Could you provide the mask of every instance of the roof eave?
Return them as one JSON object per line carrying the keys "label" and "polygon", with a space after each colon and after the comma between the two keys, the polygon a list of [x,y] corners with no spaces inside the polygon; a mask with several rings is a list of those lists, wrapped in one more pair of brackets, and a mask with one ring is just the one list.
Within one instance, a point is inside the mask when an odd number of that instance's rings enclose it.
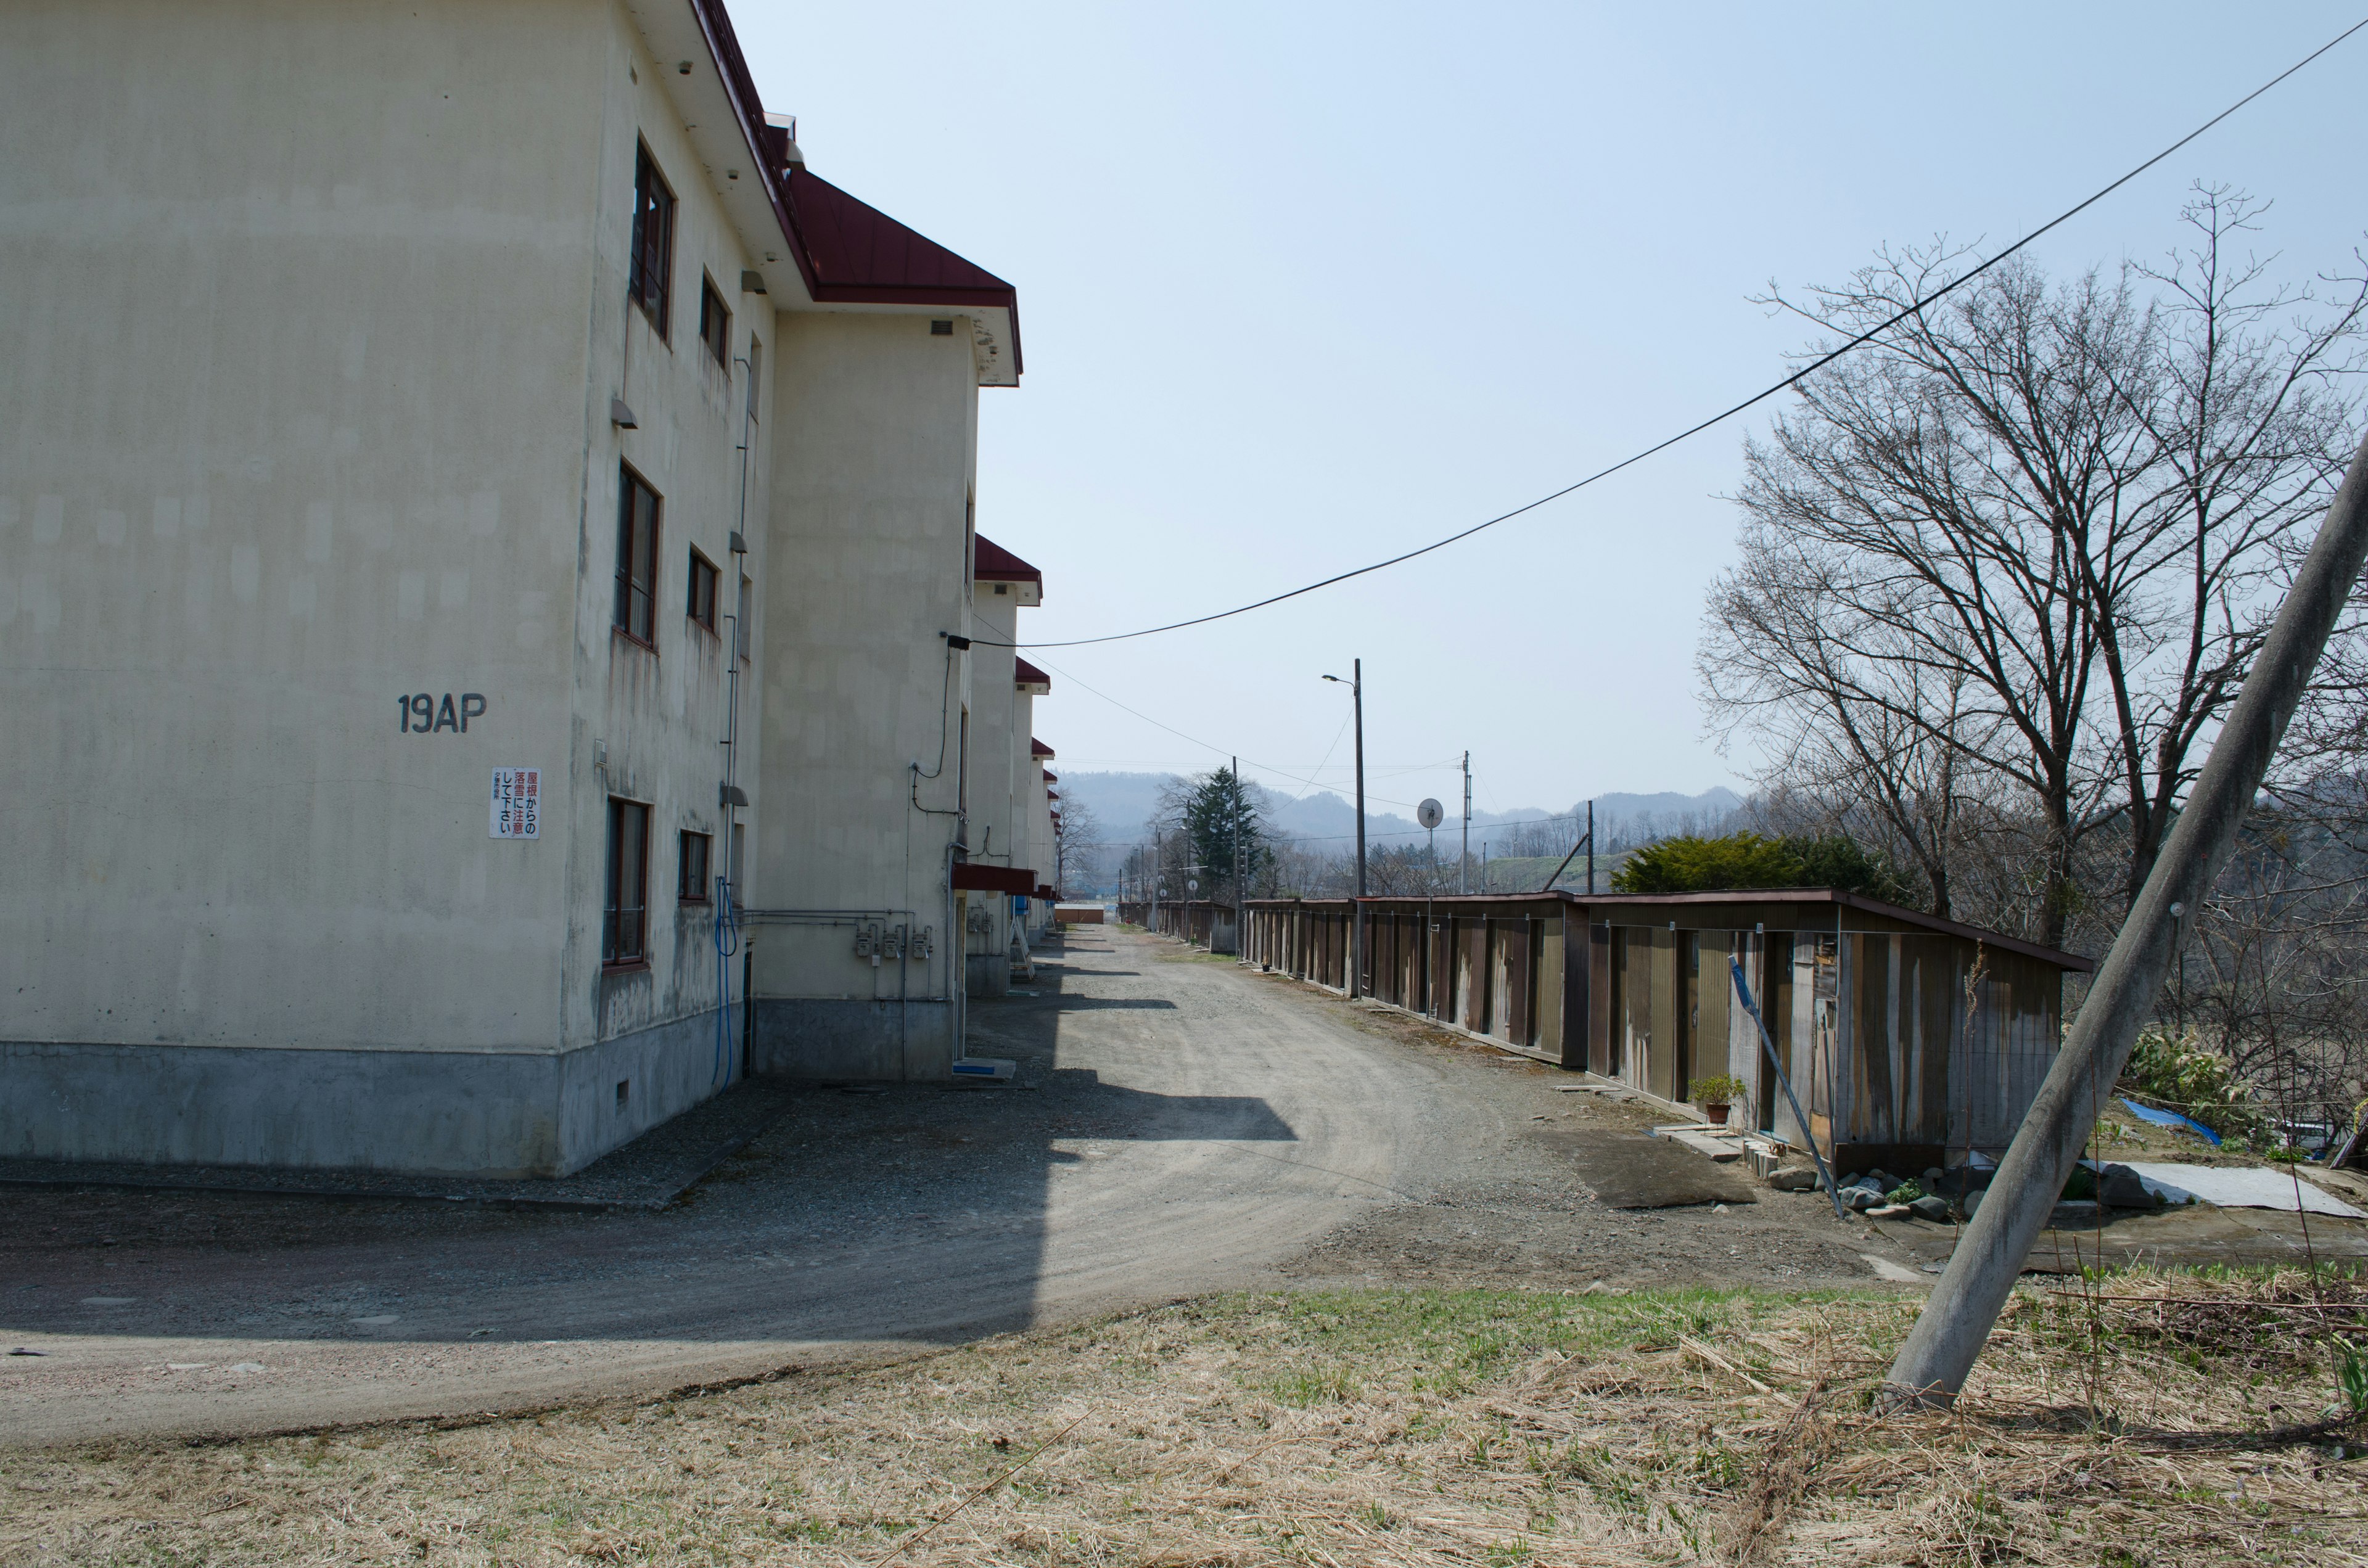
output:
{"label": "roof eave", "polygon": [[[822,282],[773,150],[778,139],[768,133],[761,101],[723,0],[688,0],[688,8],[726,97],[753,174],[796,271],[803,301],[781,295],[776,306],[860,304],[969,314],[984,323],[992,343],[973,345],[980,386],[1017,386],[1023,368],[1016,287],[938,286],[926,289]],[[654,44],[653,23],[665,24],[664,7],[652,6],[655,15],[641,17],[645,37]],[[768,292],[776,285],[770,271],[779,252],[758,243],[751,248],[768,258]]]}

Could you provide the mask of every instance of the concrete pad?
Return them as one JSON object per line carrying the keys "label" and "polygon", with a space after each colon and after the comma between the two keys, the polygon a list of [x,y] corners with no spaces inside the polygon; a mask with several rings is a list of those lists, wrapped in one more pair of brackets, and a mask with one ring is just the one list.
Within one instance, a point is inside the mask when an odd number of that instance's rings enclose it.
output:
{"label": "concrete pad", "polygon": [[1684,1127],[1663,1127],[1652,1130],[1655,1136],[1679,1144],[1717,1163],[1737,1161],[1742,1152],[1739,1145],[1723,1141],[1695,1129]]}
{"label": "concrete pad", "polygon": [[2167,1162],[2122,1162],[2170,1203],[2184,1203],[2189,1196],[2220,1206],[2305,1211],[2351,1219],[2368,1218],[2362,1210],[2280,1168],[2209,1166]]}

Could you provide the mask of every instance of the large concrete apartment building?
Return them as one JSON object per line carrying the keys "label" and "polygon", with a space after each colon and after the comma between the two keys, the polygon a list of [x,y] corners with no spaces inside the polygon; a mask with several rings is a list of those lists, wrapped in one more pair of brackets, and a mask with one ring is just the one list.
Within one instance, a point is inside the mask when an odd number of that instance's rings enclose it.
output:
{"label": "large concrete apartment building", "polygon": [[982,536],[975,542],[973,594],[977,639],[973,651],[973,746],[980,760],[971,792],[971,861],[962,878],[974,892],[965,920],[966,968],[972,994],[1000,994],[1008,990],[1015,965],[1042,935],[1050,906],[1053,871],[1049,816],[1038,780],[1042,744],[1032,737],[1033,701],[1049,691],[1049,677],[1017,653],[1020,609],[1042,604],[1044,586],[1041,570]]}
{"label": "large concrete apartment building", "polygon": [[[569,1172],[750,1072],[826,1077],[943,1078],[962,1053],[964,928],[976,899],[965,828],[983,618],[973,572],[980,389],[1017,386],[1022,363],[1014,288],[804,169],[791,124],[765,113],[719,0],[434,0],[398,6],[294,0],[49,0],[13,8],[0,66],[0,267],[14,297],[0,331],[0,808],[13,869],[0,881],[0,1155],[548,1175]],[[995,865],[1036,871],[1049,853],[1022,808],[999,796]],[[1009,727],[1008,649],[991,678],[1003,767],[1035,770],[1026,720]]]}

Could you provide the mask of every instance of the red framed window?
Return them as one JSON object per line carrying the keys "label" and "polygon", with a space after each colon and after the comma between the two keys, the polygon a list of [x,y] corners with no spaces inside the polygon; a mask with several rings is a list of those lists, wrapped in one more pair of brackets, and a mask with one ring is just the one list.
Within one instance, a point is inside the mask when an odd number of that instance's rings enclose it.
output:
{"label": "red framed window", "polygon": [[668,335],[671,261],[676,206],[676,196],[657,169],[645,145],[637,142],[629,294],[643,309],[662,339]]}
{"label": "red framed window", "polygon": [[630,467],[620,469],[619,535],[613,623],[617,631],[655,650],[655,615],[661,499]]}
{"label": "red framed window", "polygon": [[632,967],[646,963],[648,829],[650,808],[645,804],[610,797],[609,815],[607,881],[602,961],[606,967]]}
{"label": "red framed window", "polygon": [[679,835],[677,901],[681,903],[706,903],[711,901],[712,835],[685,830]]}
{"label": "red framed window", "polygon": [[718,569],[694,548],[689,551],[688,618],[712,633],[716,632],[717,602],[720,576]]}

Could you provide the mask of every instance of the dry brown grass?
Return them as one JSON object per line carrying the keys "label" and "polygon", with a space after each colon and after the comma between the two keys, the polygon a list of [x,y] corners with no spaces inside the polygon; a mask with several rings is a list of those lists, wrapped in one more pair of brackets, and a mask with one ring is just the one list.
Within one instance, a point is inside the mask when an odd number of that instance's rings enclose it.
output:
{"label": "dry brown grass", "polygon": [[2368,1562],[2362,1485],[2368,1435],[2339,1395],[2327,1339],[2318,1301],[2359,1300],[2360,1287],[2276,1277],[2117,1276],[2094,1295],[2023,1292],[1999,1326],[1975,1385],[1953,1414],[1876,1418],[1867,1397],[1918,1304],[1912,1299],[1695,1292],[1630,1295],[1373,1290],[1210,1300],[1047,1335],[1009,1337],[888,1368],[450,1426],[408,1426],[209,1444],[121,1444],[0,1456],[0,1557],[12,1563],[880,1563],[1015,1564],[1816,1562],[2175,1564],[2224,1562]]}

